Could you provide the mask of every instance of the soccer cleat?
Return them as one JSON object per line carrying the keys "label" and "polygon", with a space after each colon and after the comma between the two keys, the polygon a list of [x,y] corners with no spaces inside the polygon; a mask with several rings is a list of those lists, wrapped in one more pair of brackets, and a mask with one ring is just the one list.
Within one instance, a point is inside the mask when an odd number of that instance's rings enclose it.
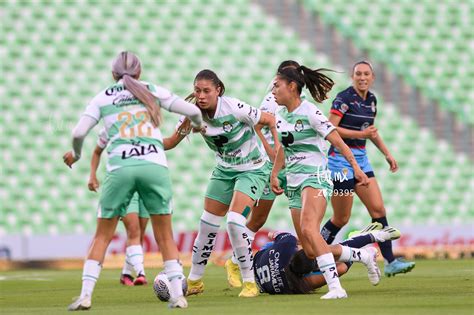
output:
{"label": "soccer cleat", "polygon": [[229,258],[225,263],[225,267],[227,274],[227,279],[230,286],[234,288],[238,288],[242,287],[242,283],[240,279],[240,270],[238,264],[233,263],[231,259]]}
{"label": "soccer cleat", "polygon": [[349,233],[348,238],[352,238],[356,236],[361,235],[367,234],[374,231],[380,230],[384,227],[383,226],[381,223],[377,222],[373,222],[371,223],[363,229],[359,231],[357,230]]}
{"label": "soccer cleat", "polygon": [[381,230],[374,231],[370,232],[374,237],[377,243],[378,242],[382,242],[395,240],[400,238],[401,236],[401,232],[397,229],[393,227],[387,226]]}
{"label": "soccer cleat", "polygon": [[379,268],[378,267],[377,262],[378,250],[374,247],[370,247],[366,249],[365,249],[367,253],[367,259],[361,262],[366,266],[368,273],[368,277],[371,284],[375,286],[380,282],[381,277],[381,273]]}
{"label": "soccer cleat", "polygon": [[348,297],[346,292],[342,287],[337,289],[331,290],[326,294],[320,297],[322,298],[319,299],[339,299],[346,298]]}
{"label": "soccer cleat", "polygon": [[134,286],[134,278],[130,275],[126,274],[122,274],[120,278],[120,283],[126,286]]}
{"label": "soccer cleat", "polygon": [[147,285],[147,281],[145,275],[141,274],[139,274],[135,280],[134,283],[134,285]]}
{"label": "soccer cleat", "polygon": [[389,277],[394,276],[397,274],[410,272],[415,266],[415,262],[410,262],[405,260],[401,258],[396,259],[390,263],[385,265],[384,270],[385,275]]}
{"label": "soccer cleat", "polygon": [[169,308],[187,308],[188,306],[188,304],[186,298],[183,296],[181,296],[174,299],[170,299],[170,301],[168,305]]}
{"label": "soccer cleat", "polygon": [[255,282],[244,282],[242,291],[239,293],[239,297],[255,297],[259,295],[259,291]]}
{"label": "soccer cleat", "polygon": [[86,295],[82,297],[79,297],[72,303],[68,306],[68,311],[74,311],[85,310],[89,310],[91,307],[91,297],[92,296]]}
{"label": "soccer cleat", "polygon": [[193,280],[187,279],[187,291],[186,296],[199,294],[203,292],[204,292],[204,284],[202,280],[203,279]]}

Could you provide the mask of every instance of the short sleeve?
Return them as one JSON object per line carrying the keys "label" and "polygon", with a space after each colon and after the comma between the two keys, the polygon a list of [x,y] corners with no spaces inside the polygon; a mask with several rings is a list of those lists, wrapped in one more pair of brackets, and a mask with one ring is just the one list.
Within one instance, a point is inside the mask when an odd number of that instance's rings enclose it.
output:
{"label": "short sleeve", "polygon": [[160,107],[161,107],[169,111],[174,101],[179,98],[179,97],[167,89],[159,86],[154,85],[150,85],[151,88],[150,88],[153,94],[159,101]]}
{"label": "short sleeve", "polygon": [[89,116],[96,120],[97,122],[100,121],[101,116],[99,104],[98,106],[97,96],[95,98],[91,100],[87,106],[85,111],[84,111],[83,115]]}
{"label": "short sleeve", "polygon": [[314,113],[311,115],[309,117],[310,124],[311,126],[321,137],[326,138],[329,133],[330,133],[337,128],[325,117],[325,116],[319,109],[315,109]]}
{"label": "short sleeve", "polygon": [[261,115],[262,111],[256,108],[249,105],[244,102],[237,99],[227,98],[231,101],[232,111],[236,119],[244,123],[253,127],[255,125],[259,122]]}
{"label": "short sleeve", "polygon": [[107,146],[108,142],[108,136],[106,131],[105,128],[102,128],[99,133],[97,142],[97,146],[98,146],[103,149]]}
{"label": "short sleeve", "polygon": [[334,114],[342,118],[347,111],[348,111],[349,107],[346,103],[342,96],[338,95],[334,100],[331,107],[330,113]]}
{"label": "short sleeve", "polygon": [[262,112],[271,113],[269,114],[275,115],[278,106],[272,93],[268,93],[262,101],[260,105],[260,109]]}

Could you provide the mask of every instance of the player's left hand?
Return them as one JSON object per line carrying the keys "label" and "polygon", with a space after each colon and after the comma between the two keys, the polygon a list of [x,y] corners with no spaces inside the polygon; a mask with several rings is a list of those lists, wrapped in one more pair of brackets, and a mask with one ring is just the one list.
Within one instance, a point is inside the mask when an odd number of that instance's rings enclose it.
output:
{"label": "player's left hand", "polygon": [[74,156],[73,152],[71,150],[63,155],[63,160],[66,165],[70,168],[72,168],[72,166],[77,160]]}
{"label": "player's left hand", "polygon": [[390,167],[390,171],[393,173],[395,173],[398,169],[398,164],[394,157],[390,154],[389,153],[386,157],[386,161],[387,161]]}
{"label": "player's left hand", "polygon": [[354,176],[357,182],[356,186],[357,185],[364,186],[368,186],[369,184],[369,179],[367,175],[359,168],[359,169],[354,170]]}

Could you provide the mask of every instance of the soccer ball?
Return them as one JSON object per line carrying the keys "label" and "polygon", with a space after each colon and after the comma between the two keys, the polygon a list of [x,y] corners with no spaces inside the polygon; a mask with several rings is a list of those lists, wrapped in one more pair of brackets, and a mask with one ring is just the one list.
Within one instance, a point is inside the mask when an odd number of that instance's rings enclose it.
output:
{"label": "soccer ball", "polygon": [[[161,301],[165,302],[169,301],[171,295],[170,294],[170,283],[165,273],[161,272],[155,277],[153,285],[153,289],[155,293],[155,294]],[[183,277],[182,285],[183,291],[183,295],[186,295],[187,287],[187,283],[186,278]]]}

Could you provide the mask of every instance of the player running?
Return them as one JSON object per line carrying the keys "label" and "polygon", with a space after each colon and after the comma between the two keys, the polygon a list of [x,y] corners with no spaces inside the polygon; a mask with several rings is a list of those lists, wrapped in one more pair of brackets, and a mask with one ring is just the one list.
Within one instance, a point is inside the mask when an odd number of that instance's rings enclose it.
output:
{"label": "player running", "polygon": [[[126,255],[120,279],[120,283],[126,286],[146,285],[147,281],[143,261],[143,239],[148,221],[150,217],[140,196],[136,192],[132,198],[124,213],[120,215],[125,227],[127,236],[126,247]],[[99,187],[99,182],[96,175],[100,162],[100,158],[109,141],[106,130],[102,129],[99,133],[98,141],[92,155],[89,180],[88,185],[89,190],[97,192]],[[185,136],[175,131],[171,137],[163,139],[163,146],[165,151],[172,148],[171,143],[175,142],[175,139],[180,142]],[[135,271],[136,279],[133,278],[132,273]]]}
{"label": "player running", "polygon": [[101,193],[98,210],[97,229],[83,269],[82,286],[81,295],[67,308],[72,311],[90,309],[92,294],[100,273],[106,250],[114,234],[118,220],[124,208],[128,206],[134,193],[138,192],[151,218],[155,238],[162,253],[165,272],[171,283],[171,297],[169,307],[187,308],[187,302],[182,292],[183,269],[178,260],[178,250],[173,238],[171,219],[172,210],[170,205],[172,196],[171,185],[161,132],[158,128],[161,121],[160,108],[189,117],[195,129],[201,130],[202,116],[199,110],[193,105],[184,101],[164,88],[138,80],[142,71],[140,60],[133,53],[124,51],[118,54],[112,65],[112,74],[116,82],[102,91],[92,99],[83,115],[73,131],[73,151],[67,152],[63,157],[65,164],[70,167],[80,159],[83,140],[91,129],[102,119],[109,139],[107,173]]}
{"label": "player running", "polygon": [[332,190],[332,183],[327,170],[326,140],[338,148],[353,167],[355,174],[361,185],[366,185],[368,179],[357,164],[355,159],[350,150],[344,143],[334,127],[315,105],[306,100],[301,99],[302,88],[306,86],[309,90],[314,100],[319,103],[325,100],[334,83],[331,79],[322,73],[325,69],[312,70],[302,65],[300,67],[281,69],[277,74],[272,92],[277,103],[282,106],[276,115],[278,133],[281,138],[282,147],[278,151],[272,171],[271,180],[272,190],[278,194],[284,193],[277,177],[284,163],[286,168],[287,192],[294,226],[305,253],[311,259],[316,258],[322,272],[330,290],[322,299],[329,299],[346,298],[347,294],[341,286],[333,257],[327,244],[319,232],[320,224],[325,212],[327,201]]}
{"label": "player running", "polygon": [[[271,191],[270,182],[268,182],[257,204],[252,211],[246,224],[247,229],[247,233],[251,242],[253,242],[256,233],[262,228],[266,221],[277,195]],[[266,152],[269,157],[271,162],[273,163],[276,151],[274,146],[272,134],[268,128],[261,125],[257,124],[254,129],[261,140]],[[225,267],[227,275],[227,279],[230,286],[231,287],[237,288],[242,286],[238,264],[236,257],[233,254],[225,263]],[[275,98],[270,90],[262,101],[260,107],[261,111],[275,116],[279,105],[275,102]],[[289,67],[296,68],[300,66],[298,62],[291,60],[285,60],[279,66],[277,72],[284,68]],[[286,191],[286,179],[285,172],[283,169],[278,175],[282,187]],[[301,99],[305,99],[305,95],[302,91]],[[273,79],[269,88],[271,90],[273,87]]]}
{"label": "player running", "polygon": [[275,121],[274,117],[237,99],[223,96],[225,89],[224,84],[212,70],[202,70],[197,75],[194,81],[194,93],[187,99],[195,101],[197,106],[203,112],[204,128],[202,135],[209,148],[215,152],[217,163],[207,188],[204,204],[204,210],[200,220],[199,231],[193,246],[192,265],[188,279],[188,295],[204,292],[204,284],[202,278],[209,258],[213,250],[217,234],[222,220],[227,213],[227,230],[233,250],[237,258],[242,278],[244,282],[240,297],[256,297],[258,293],[252,269],[252,256],[251,243],[245,226],[247,219],[255,203],[260,197],[265,186],[269,179],[270,167],[266,153],[258,141],[253,127],[259,123],[268,127],[276,139]]}
{"label": "player running", "polygon": [[[354,176],[353,167],[347,162],[339,149],[332,146],[329,151],[329,161],[328,166],[332,174],[334,185],[334,190],[331,201],[334,212],[332,218],[326,222],[322,230],[323,236],[329,244],[333,241],[336,235],[349,220],[355,192],[367,209],[373,222],[379,222],[384,226],[389,226],[380,189],[367,156],[366,142],[369,138],[384,155],[392,172],[397,172],[398,164],[386,146],[373,123],[377,112],[377,100],[374,94],[369,90],[375,79],[374,73],[371,64],[363,60],[354,65],[352,71],[352,85],[337,95],[333,102],[329,118],[330,122],[337,127],[338,132],[350,148],[358,163],[364,172],[369,178],[370,185],[366,186],[356,185],[357,180]],[[390,276],[411,271],[415,267],[415,263],[394,257],[392,249],[392,241],[380,243],[380,249],[386,263],[384,270],[385,275]]]}

